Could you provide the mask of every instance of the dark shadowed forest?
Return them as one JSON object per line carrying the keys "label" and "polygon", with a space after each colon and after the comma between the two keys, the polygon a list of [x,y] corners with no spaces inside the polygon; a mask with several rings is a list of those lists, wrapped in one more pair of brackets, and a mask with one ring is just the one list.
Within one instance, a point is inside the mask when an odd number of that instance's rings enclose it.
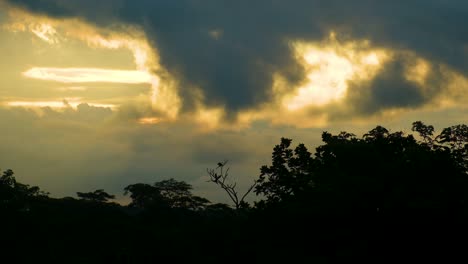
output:
{"label": "dark shadowed forest", "polygon": [[[103,190],[77,190],[77,197],[53,198],[37,187],[18,182],[12,170],[5,170],[0,179],[0,203],[1,249],[2,259],[13,259],[4,263],[153,263],[180,262],[221,263],[225,262],[244,263],[328,263],[356,261],[377,263],[386,262],[421,262],[429,259],[451,264],[455,260],[462,261],[467,250],[468,200],[468,125],[449,126],[436,135],[434,127],[418,121],[413,123],[411,133],[391,132],[380,125],[360,137],[348,132],[334,134],[323,132],[321,145],[311,152],[304,144],[295,145],[291,139],[284,138],[273,148],[271,163],[261,167],[258,179],[247,189],[239,189],[231,179],[227,161],[213,161],[214,166],[206,171],[212,185],[223,190],[233,203],[229,204],[214,203],[193,194],[191,185],[173,178],[151,184],[137,183],[127,186],[122,192],[132,200],[129,205],[121,205],[111,201],[116,197]],[[256,202],[248,204],[245,198],[256,194]]]}

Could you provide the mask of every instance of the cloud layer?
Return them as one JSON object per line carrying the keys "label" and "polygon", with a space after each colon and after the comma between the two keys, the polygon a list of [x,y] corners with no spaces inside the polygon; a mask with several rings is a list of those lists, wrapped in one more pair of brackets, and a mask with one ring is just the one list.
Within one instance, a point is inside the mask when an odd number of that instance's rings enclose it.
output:
{"label": "cloud layer", "polygon": [[[466,27],[468,14],[468,2],[455,0],[376,1],[366,0],[351,1],[343,0],[316,1],[304,0],[282,1],[252,1],[182,0],[178,1],[126,0],[105,1],[61,0],[9,0],[8,2],[35,12],[59,18],[76,17],[103,27],[111,27],[120,23],[135,25],[141,27],[160,56],[162,66],[166,69],[180,82],[179,89],[186,110],[193,108],[197,97],[193,89],[201,89],[207,106],[224,106],[228,113],[235,113],[241,110],[250,109],[273,98],[272,88],[275,74],[283,76],[286,87],[295,88],[306,79],[306,73],[295,57],[291,44],[296,41],[311,42],[321,41],[332,30],[347,40],[369,40],[373,46],[390,50],[410,51],[434,64],[443,64],[462,74],[468,73],[468,27]],[[429,98],[422,98],[413,86],[402,80],[401,62],[396,61],[391,63],[386,72],[371,83],[372,97],[365,100],[374,100],[361,111],[372,112],[387,108],[413,106],[421,104]]]}

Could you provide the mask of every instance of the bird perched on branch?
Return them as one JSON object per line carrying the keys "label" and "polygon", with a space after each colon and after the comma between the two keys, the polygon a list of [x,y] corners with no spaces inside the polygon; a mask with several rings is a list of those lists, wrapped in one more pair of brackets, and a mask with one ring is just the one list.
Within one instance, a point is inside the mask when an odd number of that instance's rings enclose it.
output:
{"label": "bird perched on branch", "polygon": [[217,183],[221,176],[222,175],[218,175],[217,173],[214,173],[213,177],[213,181],[216,183]]}

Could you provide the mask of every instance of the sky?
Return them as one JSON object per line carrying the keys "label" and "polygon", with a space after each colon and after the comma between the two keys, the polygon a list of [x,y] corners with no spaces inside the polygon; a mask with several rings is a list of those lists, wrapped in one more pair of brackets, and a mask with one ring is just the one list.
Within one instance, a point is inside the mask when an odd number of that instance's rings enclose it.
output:
{"label": "sky", "polygon": [[119,201],[127,201],[122,195],[124,186],[138,182],[151,183],[170,178],[186,181],[194,186],[194,192],[216,202],[228,202],[227,196],[215,186],[207,182],[206,168],[214,168],[219,161],[228,160],[232,176],[242,192],[259,176],[259,168],[271,162],[272,148],[284,137],[292,138],[294,144],[303,143],[312,151],[319,145],[322,131],[336,132],[347,131],[360,135],[380,124],[393,131],[409,131],[412,122],[420,120],[439,129],[468,122],[468,2],[461,0],[396,0],[392,1],[348,0],[263,0],[241,1],[195,0],[162,1],[146,0],[0,0],[0,169],[12,168],[21,182],[39,186],[54,197],[73,196],[78,192],[102,189],[118,196]]}

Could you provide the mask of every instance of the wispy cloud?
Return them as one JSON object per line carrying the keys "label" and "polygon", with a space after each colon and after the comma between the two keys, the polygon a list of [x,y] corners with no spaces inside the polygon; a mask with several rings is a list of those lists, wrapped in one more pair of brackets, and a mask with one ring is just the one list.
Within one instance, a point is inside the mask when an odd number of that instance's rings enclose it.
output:
{"label": "wispy cloud", "polygon": [[38,37],[43,40],[51,44],[58,43],[58,40],[55,35],[56,35],[57,32],[56,31],[51,25],[47,24],[40,24],[35,27],[36,28],[31,28],[32,33],[33,33]]}
{"label": "wispy cloud", "polygon": [[[76,108],[80,105],[85,103],[80,100],[81,99],[64,99],[64,100],[34,101],[13,101],[5,102],[6,106],[14,107],[35,108],[41,108],[45,107],[56,108]],[[86,103],[88,105],[93,107],[108,108],[114,108],[117,106],[112,104],[92,103]]]}
{"label": "wispy cloud", "polygon": [[85,91],[89,88],[82,86],[71,86],[69,87],[61,87],[57,89],[60,91]]}
{"label": "wispy cloud", "polygon": [[147,83],[151,83],[153,76],[144,71],[126,70],[115,70],[91,68],[47,68],[33,67],[22,74],[29,78],[53,81],[65,83],[82,83],[97,82],[120,83],[132,84]]}

